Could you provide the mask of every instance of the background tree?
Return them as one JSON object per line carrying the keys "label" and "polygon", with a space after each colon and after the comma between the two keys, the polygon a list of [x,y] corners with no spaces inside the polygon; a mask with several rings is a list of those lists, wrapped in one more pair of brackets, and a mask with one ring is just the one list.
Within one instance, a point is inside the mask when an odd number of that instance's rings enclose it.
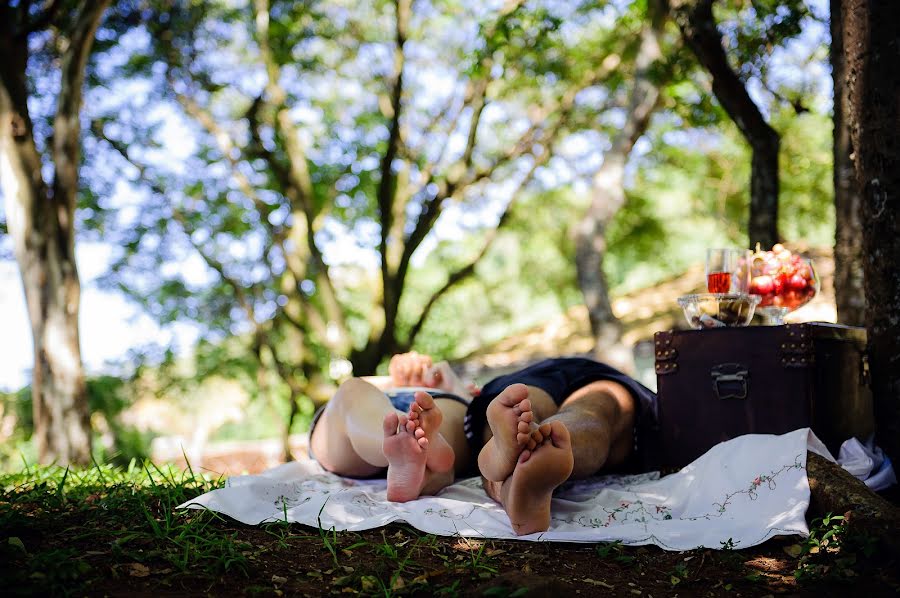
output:
{"label": "background tree", "polygon": [[[624,44],[608,25],[596,27],[603,16],[599,9],[565,9],[578,18],[580,48],[561,31],[565,16],[544,7],[509,1],[496,11],[439,4],[398,2],[346,8],[340,3],[307,5],[259,1],[247,6],[161,2],[139,49],[121,69],[134,83],[148,86],[154,102],[168,107],[187,147],[183,169],[153,154],[167,121],[150,122],[149,111],[135,110],[133,98],[94,121],[93,131],[129,163],[134,184],[150,192],[130,221],[106,222],[107,235],[119,229],[123,249],[109,279],[166,321],[190,319],[207,329],[210,348],[227,335],[243,335],[252,346],[260,371],[271,371],[289,387],[292,400],[312,395],[317,379],[338,376],[348,361],[356,374],[371,373],[386,356],[412,347],[439,301],[471,275],[509,221],[514,204],[554,157],[561,142],[572,131],[590,129],[606,102],[580,103],[579,91],[600,88],[611,74],[610,63],[596,65],[591,54],[599,45]],[[474,223],[461,250],[438,266],[443,276],[411,295],[415,252],[433,242],[435,228],[448,210],[457,219],[464,210]],[[374,266],[334,258],[337,238],[373,260]],[[179,256],[199,257],[202,264],[193,280],[168,264]]]}
{"label": "background tree", "polygon": [[900,261],[900,146],[897,135],[900,109],[897,99],[900,95],[900,44],[897,37],[896,23],[900,22],[900,4],[888,1],[844,0],[841,13],[844,29],[843,43],[849,100],[849,119],[857,184],[861,195],[861,214],[863,241],[863,259],[867,309],[866,322],[872,386],[877,424],[876,441],[893,460],[900,458],[900,322],[900,276],[897,266]]}
{"label": "background tree", "polygon": [[[670,6],[687,44],[712,78],[713,93],[740,130],[752,149],[748,234],[751,245],[759,242],[765,249],[779,241],[778,224],[779,190],[779,135],[769,124],[749,94],[746,86],[729,62],[713,12],[713,0],[670,0]],[[773,34],[796,31],[801,11],[790,11],[797,16],[790,19],[779,19],[773,22],[784,26],[777,28],[773,27]],[[765,25],[764,13],[757,16]],[[753,6],[758,9],[765,7],[760,3]],[[772,10],[773,16],[778,12]]]}
{"label": "background tree", "polygon": [[602,164],[594,175],[590,205],[576,227],[576,264],[579,284],[588,313],[592,333],[595,340],[594,354],[599,359],[628,371],[635,370],[630,348],[622,345],[622,325],[612,311],[609,290],[603,263],[607,250],[606,230],[625,202],[625,167],[632,149],[637,141],[647,130],[652,115],[659,103],[664,68],[663,64],[662,39],[666,13],[664,3],[652,0],[648,4],[639,38],[640,42],[634,57],[635,72],[623,126],[612,138],[610,147],[604,154]]}
{"label": "background tree", "polygon": [[[81,142],[80,115],[86,67],[97,29],[110,0],[71,2],[57,0],[38,7],[29,2],[0,2],[0,137],[0,184],[5,200],[7,220],[23,282],[33,338],[34,362],[32,385],[35,437],[41,462],[56,460],[62,463],[90,463],[91,440],[85,382],[80,351],[78,322],[80,286],[75,260],[75,214]],[[50,128],[42,139],[30,112],[29,99],[36,93],[27,73],[35,53],[43,54],[44,68],[59,64],[59,79],[55,110]]]}
{"label": "background tree", "polygon": [[833,180],[836,218],[834,253],[835,266],[834,283],[838,321],[846,325],[865,326],[866,311],[863,268],[863,241],[860,204],[861,200],[859,189],[856,184],[852,155],[853,149],[848,121],[849,104],[841,12],[842,0],[830,0],[830,31],[831,35],[830,54],[833,90]]}

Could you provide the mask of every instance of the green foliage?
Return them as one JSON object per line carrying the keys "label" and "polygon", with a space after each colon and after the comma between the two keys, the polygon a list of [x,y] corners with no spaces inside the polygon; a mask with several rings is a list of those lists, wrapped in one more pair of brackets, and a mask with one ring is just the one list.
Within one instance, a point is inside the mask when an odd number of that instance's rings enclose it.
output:
{"label": "green foliage", "polygon": [[[88,404],[94,426],[93,452],[96,460],[122,464],[126,464],[133,459],[142,459],[148,456],[153,434],[121,423],[120,413],[135,402],[135,387],[132,380],[113,376],[105,375],[86,379]],[[11,414],[15,419],[15,431],[13,437],[0,448],[0,472],[21,465],[23,456],[27,461],[35,459],[34,448],[29,444],[33,429],[33,419],[31,387],[27,386],[15,393],[0,395],[0,414]]]}
{"label": "green foliage", "polygon": [[829,582],[851,582],[862,573],[865,566],[876,553],[877,540],[857,530],[851,530],[845,517],[841,515],[833,515],[829,513],[823,517],[814,519],[810,524],[809,536],[802,542],[785,549],[790,555],[799,558],[794,574],[795,578],[802,583]]}
{"label": "green foliage", "polygon": [[[524,3],[507,14],[482,5],[453,2],[417,3],[410,23],[404,68],[403,146],[389,172],[407,205],[392,215],[402,221],[387,245],[399,248],[440,190],[516,151],[523,132],[534,126],[534,155],[557,152],[526,188],[511,192],[534,158],[526,152],[446,199],[409,264],[394,328],[381,346],[385,295],[378,265],[381,227],[386,223],[376,201],[389,129],[395,17],[392,3],[270,1],[269,40],[283,99],[266,86],[264,57],[253,2],[118,2],[103,27],[90,69],[84,119],[87,129],[78,216],[81,236],[99,238],[117,248],[103,285],[127,295],[164,326],[190,323],[202,336],[189,358],[169,346],[142,347],[134,357],[140,372],[152,371],[156,388],[183,403],[210,377],[233,379],[261,405],[252,408],[254,425],[227,424],[216,438],[239,438],[269,429],[293,399],[302,402],[298,428],[307,423],[312,402],[303,392],[371,343],[381,352],[402,346],[451,272],[475,259],[507,201],[515,200],[512,215],[470,277],[439,298],[425,320],[414,347],[439,357],[458,357],[553,316],[582,300],[575,279],[572,228],[588,202],[587,184],[619,122],[633,76],[636,35],[646,20],[647,2]],[[704,247],[721,244],[745,245],[750,154],[670,23],[663,33],[665,61],[655,67],[665,84],[661,108],[631,158],[626,202],[607,231],[606,275],[613,293],[632,291],[679,273],[702,258]],[[716,5],[727,46],[782,138],[782,197],[779,223],[786,240],[825,246],[833,237],[829,120],[810,81],[778,76],[779,53],[811,23],[804,3],[755,1]],[[473,110],[461,107],[486,80],[486,105],[468,166],[461,164]],[[97,407],[111,423],[128,395],[111,383],[97,390]],[[147,438],[116,429],[121,455],[140,455]],[[42,52],[30,69],[38,98],[54,88],[41,69],[50,55]],[[622,60],[604,80],[589,80],[605,58]],[[304,167],[309,173],[309,198],[299,200],[296,177]],[[553,106],[584,85],[565,119]],[[805,61],[823,64],[822,46],[812,39]],[[46,133],[51,112],[40,102],[35,117]],[[542,145],[556,125],[561,133],[555,145]],[[304,159],[290,153],[290,140],[299,140]]]}

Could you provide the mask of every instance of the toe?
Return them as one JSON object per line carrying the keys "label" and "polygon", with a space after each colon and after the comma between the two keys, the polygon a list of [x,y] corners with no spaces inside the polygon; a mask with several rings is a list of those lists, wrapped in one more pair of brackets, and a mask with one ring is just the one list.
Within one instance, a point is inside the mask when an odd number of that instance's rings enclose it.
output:
{"label": "toe", "polygon": [[566,427],[562,422],[552,422],[549,436],[551,439],[554,446],[561,448],[569,448],[571,445],[570,433]]}
{"label": "toe", "polygon": [[383,422],[383,431],[385,436],[391,436],[396,435],[399,424],[399,419],[397,413],[392,412],[384,416]]}
{"label": "toe", "polygon": [[509,407],[512,407],[522,402],[527,396],[528,392],[527,388],[524,384],[516,383],[508,387],[497,396],[496,400]]}
{"label": "toe", "polygon": [[434,408],[434,400],[432,396],[426,392],[422,391],[417,391],[415,394],[415,404],[422,410],[428,410]]}

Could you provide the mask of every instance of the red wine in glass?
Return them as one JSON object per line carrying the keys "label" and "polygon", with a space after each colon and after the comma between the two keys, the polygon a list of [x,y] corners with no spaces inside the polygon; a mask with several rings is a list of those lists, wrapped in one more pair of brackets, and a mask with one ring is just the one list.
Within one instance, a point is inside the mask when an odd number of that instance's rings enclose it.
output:
{"label": "red wine in glass", "polygon": [[712,272],[707,275],[707,282],[708,292],[713,293],[726,293],[730,290],[731,278],[731,274],[728,272]]}

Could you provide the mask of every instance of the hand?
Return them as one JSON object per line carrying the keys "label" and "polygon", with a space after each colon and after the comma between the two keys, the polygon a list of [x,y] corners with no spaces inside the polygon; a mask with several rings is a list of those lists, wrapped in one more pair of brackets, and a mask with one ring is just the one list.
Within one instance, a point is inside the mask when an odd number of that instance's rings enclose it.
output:
{"label": "hand", "polygon": [[427,374],[433,367],[431,356],[419,354],[415,351],[396,355],[391,358],[389,365],[389,373],[393,382],[397,386],[412,386],[435,387],[434,384],[428,383],[428,380],[433,379],[433,375]]}

